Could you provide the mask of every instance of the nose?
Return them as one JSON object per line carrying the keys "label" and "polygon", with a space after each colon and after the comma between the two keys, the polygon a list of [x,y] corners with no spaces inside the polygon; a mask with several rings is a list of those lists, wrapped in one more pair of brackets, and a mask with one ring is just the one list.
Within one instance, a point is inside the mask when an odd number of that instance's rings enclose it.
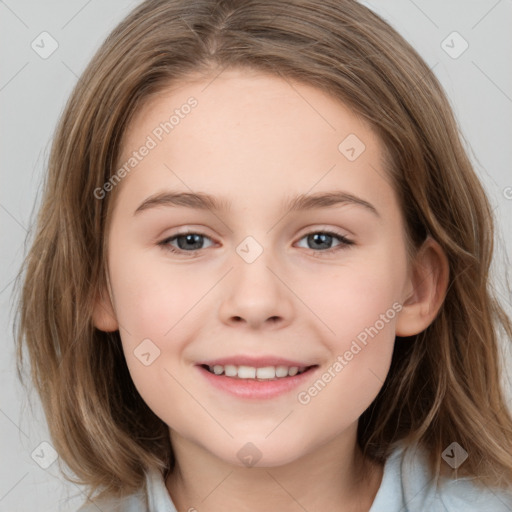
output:
{"label": "nose", "polygon": [[289,283],[286,282],[286,275],[278,270],[278,266],[274,260],[267,256],[265,251],[255,262],[249,263],[242,260],[236,262],[233,271],[229,273],[222,294],[222,298],[219,313],[220,318],[223,323],[250,329],[271,329],[282,328],[288,325],[293,321],[294,311],[292,300],[294,296]]}

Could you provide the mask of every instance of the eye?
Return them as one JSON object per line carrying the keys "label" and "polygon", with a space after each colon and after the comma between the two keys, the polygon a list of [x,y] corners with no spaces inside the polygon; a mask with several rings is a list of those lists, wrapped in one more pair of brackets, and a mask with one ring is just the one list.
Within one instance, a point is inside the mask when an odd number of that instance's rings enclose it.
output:
{"label": "eye", "polygon": [[[173,253],[185,255],[188,257],[198,256],[201,249],[204,249],[203,244],[205,240],[211,240],[211,238],[201,233],[189,231],[189,232],[180,233],[167,238],[158,243],[162,248]],[[342,235],[332,231],[312,231],[301,238],[300,240],[306,239],[307,243],[313,247],[306,247],[316,253],[326,253],[330,254],[334,252],[349,247],[355,243]],[[338,240],[339,244],[333,247],[329,247],[334,240]],[[171,244],[177,242],[178,248]],[[323,256],[323,254],[315,254],[315,256]]]}
{"label": "eye", "polygon": [[[193,232],[186,232],[171,236],[162,241],[158,245],[171,252],[183,254],[184,253],[192,253],[186,256],[196,256],[198,251],[205,247],[200,247],[205,239],[212,240],[204,234]],[[177,241],[178,248],[174,247],[171,242]]]}
{"label": "eye", "polygon": [[[312,247],[306,247],[314,250],[315,253],[326,253],[331,254],[336,251],[347,248],[355,243],[339,233],[328,231],[314,231],[303,236],[300,240],[306,239],[306,243]],[[333,247],[329,247],[336,238],[340,243]],[[323,254],[315,254],[315,256],[323,256]]]}

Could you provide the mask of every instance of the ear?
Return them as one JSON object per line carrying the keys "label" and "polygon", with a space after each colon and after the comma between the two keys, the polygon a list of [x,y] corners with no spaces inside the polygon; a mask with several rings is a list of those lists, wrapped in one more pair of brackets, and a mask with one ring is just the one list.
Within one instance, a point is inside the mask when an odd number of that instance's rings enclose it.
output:
{"label": "ear", "polygon": [[432,322],[436,316],[444,300],[448,286],[449,274],[449,264],[445,253],[439,244],[429,236],[418,251],[411,267],[404,293],[403,307],[398,316],[396,324],[396,335],[403,337],[415,335],[426,329]]}
{"label": "ear", "polygon": [[100,330],[106,332],[112,332],[118,330],[119,326],[117,320],[113,305],[112,295],[110,291],[109,283],[107,283],[108,289],[104,286],[98,293],[94,303],[92,319],[95,327]]}

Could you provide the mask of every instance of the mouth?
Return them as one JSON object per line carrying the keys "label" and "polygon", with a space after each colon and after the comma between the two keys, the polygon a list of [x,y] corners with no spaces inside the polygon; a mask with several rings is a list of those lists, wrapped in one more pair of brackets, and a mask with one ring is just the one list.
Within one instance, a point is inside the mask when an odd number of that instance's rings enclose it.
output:
{"label": "mouth", "polygon": [[213,365],[201,364],[200,366],[210,373],[219,376],[223,376],[234,379],[262,381],[274,381],[288,378],[305,373],[319,365],[301,366],[290,366],[282,365],[274,366],[270,365],[261,367],[250,366],[246,365]]}
{"label": "mouth", "polygon": [[202,363],[195,365],[203,382],[239,400],[266,400],[288,396],[297,388],[307,386],[308,381],[311,381],[320,370],[319,364],[304,366],[289,366],[282,364],[274,366],[267,363],[263,366],[255,366],[228,364],[223,365]]}
{"label": "mouth", "polygon": [[310,356],[299,359],[291,359],[271,354],[233,354],[229,356],[207,360],[197,361],[195,367],[198,371],[202,382],[238,399],[256,399],[265,400],[282,396],[283,399],[299,386],[306,386],[308,382],[315,378],[315,374],[320,372],[320,365],[310,363],[319,363],[319,359],[312,360]]}

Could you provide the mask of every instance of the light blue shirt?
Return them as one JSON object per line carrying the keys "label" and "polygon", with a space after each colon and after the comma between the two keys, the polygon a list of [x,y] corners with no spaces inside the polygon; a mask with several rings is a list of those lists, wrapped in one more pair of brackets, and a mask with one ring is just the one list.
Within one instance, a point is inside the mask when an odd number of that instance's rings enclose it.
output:
{"label": "light blue shirt", "polygon": [[[512,512],[512,492],[477,486],[468,478],[444,480],[438,491],[432,478],[429,473],[424,452],[413,448],[405,449],[401,447],[392,452],[386,461],[381,484],[369,512]],[[98,512],[98,508],[103,512],[177,512],[165,485],[163,477],[158,471],[150,471],[146,475],[148,493],[147,497],[141,492],[116,501],[96,501],[83,506],[78,512]]]}

